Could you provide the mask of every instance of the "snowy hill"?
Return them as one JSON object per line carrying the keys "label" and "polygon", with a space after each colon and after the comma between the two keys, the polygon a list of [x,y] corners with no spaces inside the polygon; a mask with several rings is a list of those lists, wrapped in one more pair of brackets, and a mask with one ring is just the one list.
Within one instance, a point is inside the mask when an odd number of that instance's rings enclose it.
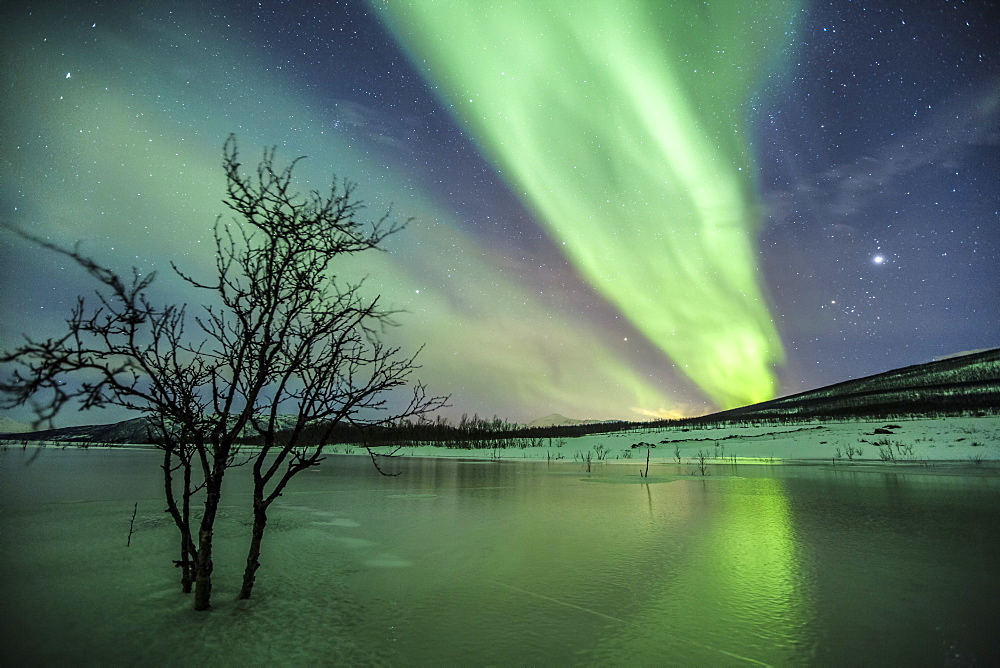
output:
{"label": "snowy hill", "polygon": [[[14,438],[24,440],[74,442],[99,444],[103,443],[116,444],[138,444],[151,443],[147,419],[143,418],[136,418],[112,424],[89,425],[60,428],[24,433],[18,433],[10,431],[0,431],[0,438]],[[278,416],[279,422],[290,428],[294,420],[294,416]],[[244,436],[249,436],[254,432],[248,427],[244,429]]]}
{"label": "snowy hill", "polygon": [[[748,406],[680,421],[695,424],[767,420],[783,421],[816,418],[873,418],[899,416],[957,415],[964,413],[1000,413],[1000,348],[956,356],[894,370]],[[63,428],[30,433],[19,433],[8,427],[14,421],[0,422],[0,438],[98,443],[144,443],[149,441],[145,419],[138,418],[114,424]],[[552,413],[525,426],[529,429],[545,431],[547,435],[573,436],[586,433],[609,432],[635,427],[637,423],[604,422],[593,420],[578,420]],[[291,428],[292,416],[284,416],[287,427]]]}
{"label": "snowy hill", "polygon": [[1000,412],[1000,348],[956,356],[902,368],[744,407],[729,410],[690,420],[696,422],[822,417],[871,417],[904,415],[958,414],[968,412]]}
{"label": "snowy hill", "polygon": [[583,420],[568,418],[558,413],[554,413],[547,416],[540,418],[529,423],[524,426],[532,428],[539,427],[561,426],[598,423],[602,421],[596,420]]}
{"label": "snowy hill", "polygon": [[6,416],[0,416],[0,434],[17,434],[31,431],[30,425],[18,422]]}

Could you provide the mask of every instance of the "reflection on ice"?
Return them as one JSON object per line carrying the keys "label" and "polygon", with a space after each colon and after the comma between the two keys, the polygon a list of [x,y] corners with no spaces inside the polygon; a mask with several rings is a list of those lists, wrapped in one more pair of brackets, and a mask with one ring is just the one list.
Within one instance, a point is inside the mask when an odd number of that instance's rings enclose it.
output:
{"label": "reflection on ice", "polygon": [[[597,467],[588,478],[573,463],[473,464],[452,461],[398,460],[403,476],[383,479],[361,458],[336,458],[289,490],[275,509],[254,600],[235,602],[246,545],[246,487],[235,468],[226,512],[218,525],[215,611],[195,614],[177,586],[174,528],[163,519],[156,459],[145,452],[47,451],[26,468],[23,451],[0,452],[0,591],[6,606],[0,664],[304,664],[741,664],[945,663],[954,658],[988,664],[1000,660],[994,624],[1000,574],[982,565],[1000,563],[1000,478],[777,466],[718,467],[710,478],[693,477],[683,468],[657,467],[667,484],[592,484],[622,477],[621,469]],[[139,510],[131,547],[125,543],[135,501]]]}

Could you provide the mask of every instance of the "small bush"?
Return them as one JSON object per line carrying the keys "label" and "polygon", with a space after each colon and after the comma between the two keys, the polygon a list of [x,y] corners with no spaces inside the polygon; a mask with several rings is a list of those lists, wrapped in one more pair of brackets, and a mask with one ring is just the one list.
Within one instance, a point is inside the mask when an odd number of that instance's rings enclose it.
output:
{"label": "small bush", "polygon": [[706,462],[707,456],[702,450],[699,450],[696,459],[698,467],[698,470],[701,476],[705,476],[709,475]]}

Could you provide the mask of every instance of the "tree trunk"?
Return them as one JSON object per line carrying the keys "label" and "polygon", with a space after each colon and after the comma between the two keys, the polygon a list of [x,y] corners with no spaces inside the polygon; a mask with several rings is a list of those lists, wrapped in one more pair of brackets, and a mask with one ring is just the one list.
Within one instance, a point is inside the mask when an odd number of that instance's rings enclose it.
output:
{"label": "tree trunk", "polygon": [[260,565],[259,560],[262,540],[267,522],[267,506],[261,500],[255,500],[254,507],[254,518],[251,541],[239,599],[250,599],[255,581],[255,575]]}
{"label": "tree trunk", "polygon": [[193,552],[191,543],[190,520],[191,474],[191,466],[190,459],[183,462],[184,475],[183,488],[183,497],[181,513],[184,529],[181,530],[181,574],[182,593],[188,594],[192,592],[193,577],[192,566]]}
{"label": "tree trunk", "polygon": [[192,562],[191,557],[188,552],[186,542],[182,545],[181,558],[178,566],[182,569],[181,579],[182,593],[189,594],[192,592],[193,579],[192,574]]}
{"label": "tree trunk", "polygon": [[211,553],[211,534],[206,538],[203,534],[200,538],[201,545],[198,556],[195,562],[195,593],[194,610],[199,611],[208,611],[211,607],[211,575],[213,567]]}
{"label": "tree trunk", "polygon": [[221,496],[221,476],[213,476],[207,481],[204,513],[199,530],[199,543],[196,557],[194,561],[194,574],[195,594],[194,609],[198,611],[206,611],[210,609],[212,583],[211,578],[213,569],[212,548],[214,523]]}
{"label": "tree trunk", "polygon": [[[166,512],[170,514],[174,521],[180,536],[180,558],[174,564],[181,569],[181,585],[183,593],[191,593],[193,580],[193,562],[196,552],[192,542],[190,520],[191,474],[190,460],[185,460],[183,455],[177,455],[170,445],[165,443],[163,464],[165,496],[167,504]],[[179,459],[184,471],[181,492],[181,508],[178,508],[177,500],[173,488],[173,476],[172,459],[175,455]]]}

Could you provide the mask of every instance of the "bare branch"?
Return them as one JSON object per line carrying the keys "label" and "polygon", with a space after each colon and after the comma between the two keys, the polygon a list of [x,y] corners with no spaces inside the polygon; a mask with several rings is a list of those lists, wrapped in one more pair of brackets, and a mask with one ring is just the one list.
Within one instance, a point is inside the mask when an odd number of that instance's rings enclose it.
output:
{"label": "bare branch", "polygon": [[[445,405],[447,397],[429,397],[423,384],[411,381],[417,358],[383,342],[385,328],[396,325],[396,312],[383,307],[378,296],[366,296],[365,281],[336,279],[337,263],[350,255],[379,249],[385,240],[407,226],[392,219],[391,210],[373,221],[363,222],[364,203],[355,197],[356,184],[333,177],[328,191],[299,191],[292,176],[301,157],[280,168],[274,148],[266,149],[255,170],[243,172],[234,136],[229,136],[222,150],[227,193],[223,201],[233,219],[216,218],[213,234],[215,256],[212,276],[202,278],[170,263],[175,275],[205,296],[195,313],[182,305],[154,305],[148,294],[155,277],[135,269],[126,278],[81,253],[78,246],[68,249],[5,224],[7,231],[72,260],[98,282],[94,300],[79,299],[69,315],[65,336],[38,342],[27,338],[20,348],[0,356],[14,370],[0,382],[3,406],[31,405],[39,422],[49,421],[73,401],[83,409],[115,406],[137,411],[148,418],[152,438],[165,454],[162,464],[167,510],[180,531],[183,578],[195,579],[196,607],[207,608],[210,588],[212,531],[226,469],[251,464],[254,487],[254,528],[241,597],[250,596],[268,509],[294,475],[323,461],[323,451],[342,423],[361,429],[425,415]],[[410,384],[413,393],[406,407],[391,411],[388,399]],[[254,434],[259,447],[254,453],[241,450],[241,441]],[[192,520],[191,505],[196,493],[202,506],[201,519]],[[375,470],[386,476],[377,459],[384,456],[369,450]]]}

